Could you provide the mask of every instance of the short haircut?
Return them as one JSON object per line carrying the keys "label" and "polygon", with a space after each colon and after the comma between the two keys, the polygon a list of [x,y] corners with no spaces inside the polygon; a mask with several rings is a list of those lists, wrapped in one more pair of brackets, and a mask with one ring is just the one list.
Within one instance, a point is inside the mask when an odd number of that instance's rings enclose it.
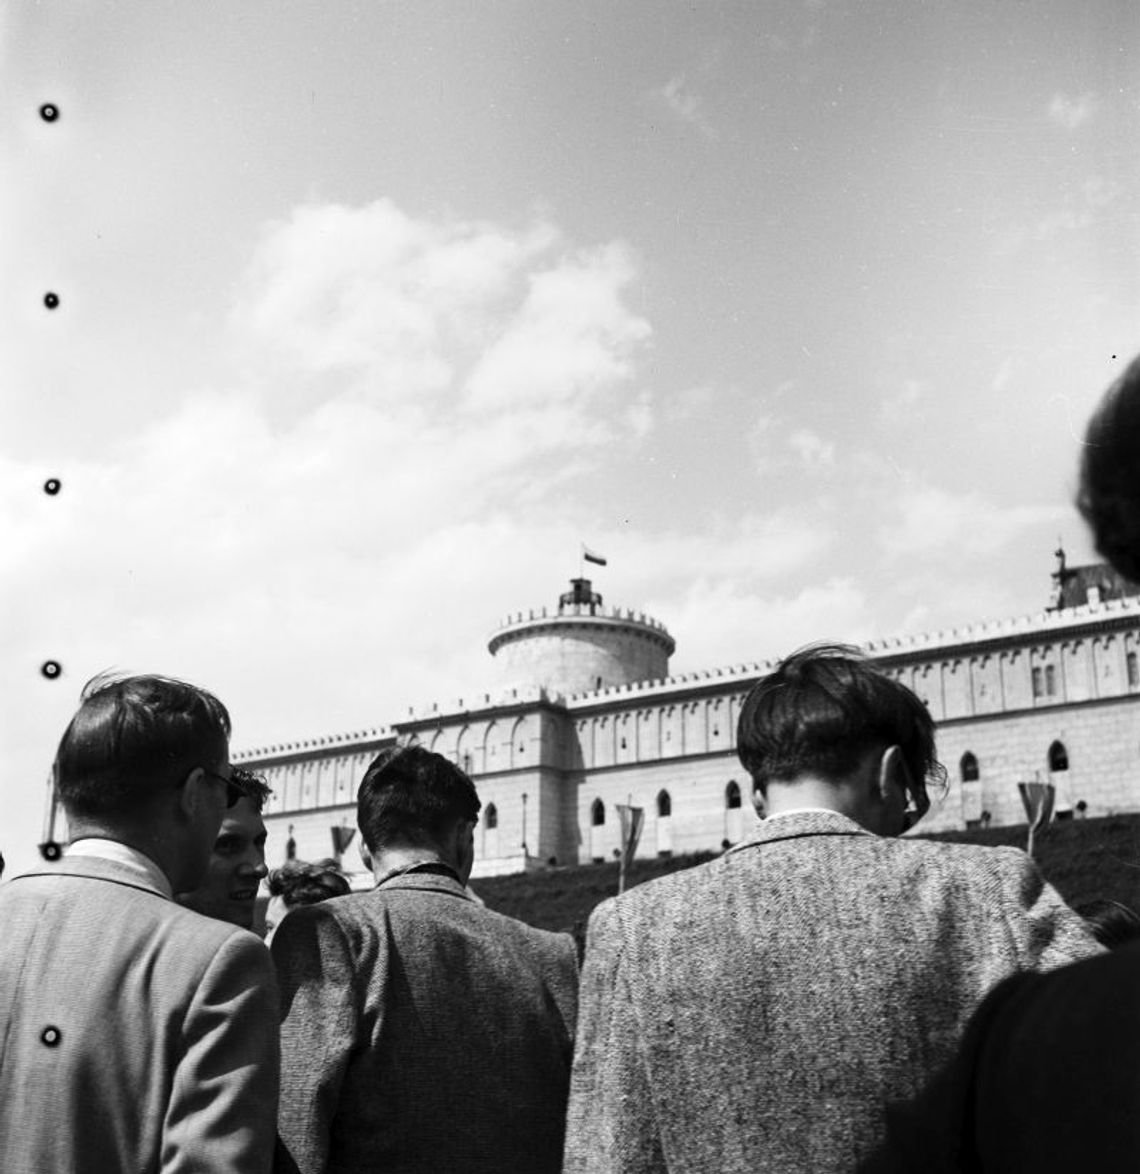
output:
{"label": "short haircut", "polygon": [[60,741],[55,763],[56,786],[67,815],[86,818],[130,817],[148,804],[162,788],[199,765],[208,766],[225,755],[231,727],[229,715],[223,704],[209,692],[175,679],[150,675],[118,678],[101,673],[84,687],[79,708]]}
{"label": "short haircut", "polygon": [[935,756],[934,722],[922,701],[912,691],[872,664],[858,649],[844,645],[813,645],[795,652],[753,687],[742,706],[737,731],[737,755],[763,794],[771,780],[789,782],[804,774],[814,774],[831,782],[847,777],[869,751],[898,744],[916,787],[928,782],[945,786],[946,772]]}
{"label": "short haircut", "polygon": [[369,852],[394,844],[432,845],[458,820],[477,821],[481,804],[471,779],[449,760],[418,745],[391,747],[380,752],[366,771],[357,792],[357,822]]}
{"label": "short haircut", "polygon": [[1140,582],[1140,357],[1136,357],[1106,391],[1086,428],[1080,466],[1080,480],[1076,504],[1092,532],[1097,551],[1125,578]]}
{"label": "short haircut", "polygon": [[272,789],[263,776],[249,769],[241,767],[234,767],[231,772],[232,779],[240,788],[244,797],[248,799],[256,812],[261,813],[267,800],[272,794]]}
{"label": "short haircut", "polygon": [[288,908],[320,903],[325,900],[350,894],[349,881],[332,863],[311,863],[293,860],[270,872],[267,880],[270,896],[281,897]]}

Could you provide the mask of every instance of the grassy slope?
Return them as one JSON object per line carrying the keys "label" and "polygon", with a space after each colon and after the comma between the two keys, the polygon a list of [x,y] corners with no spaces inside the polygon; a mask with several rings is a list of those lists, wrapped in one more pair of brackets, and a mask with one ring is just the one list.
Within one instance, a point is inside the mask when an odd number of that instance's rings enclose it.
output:
{"label": "grassy slope", "polygon": [[[1140,815],[1052,823],[1038,842],[1037,861],[1043,872],[1070,904],[1077,906],[1095,898],[1111,898],[1140,909]],[[472,885],[489,907],[541,928],[580,933],[592,909],[602,900],[617,893],[618,864],[614,863],[555,869],[523,875],[478,879]],[[991,846],[1008,845],[1025,848],[1026,829],[1024,825],[944,834],[932,838]],[[711,860],[712,852],[663,860],[636,861],[628,881],[630,886]]]}

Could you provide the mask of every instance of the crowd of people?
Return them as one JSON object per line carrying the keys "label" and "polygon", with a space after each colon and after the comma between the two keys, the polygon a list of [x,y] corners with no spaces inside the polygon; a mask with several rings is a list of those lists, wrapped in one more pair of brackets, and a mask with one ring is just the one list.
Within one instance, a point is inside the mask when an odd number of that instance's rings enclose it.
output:
{"label": "crowd of people", "polygon": [[[475,1174],[656,1174],[660,1172],[1123,1171],[1140,1165],[1140,952],[1135,914],[1102,906],[1086,919],[1068,906],[1024,852],[906,837],[944,785],[931,716],[918,697],[851,647],[818,644],[791,655],[752,688],[740,712],[736,748],[765,814],[754,833],[713,861],[642,885],[599,905],[590,918],[583,965],[570,935],[541,931],[486,908],[468,889],[481,801],[472,780],[454,763],[413,743],[381,751],[359,782],[356,816],[373,887],[353,893],[333,861],[265,868],[264,780],[229,763],[230,715],[211,692],[162,676],[103,678],[90,684],[60,743],[54,768],[72,839],[63,858],[0,887],[0,1168],[6,1172],[471,1172]],[[1140,575],[1140,367],[1136,362],[1107,395],[1087,434],[1080,504],[1101,549],[1125,574]],[[268,883],[267,944],[250,932],[261,882]]]}

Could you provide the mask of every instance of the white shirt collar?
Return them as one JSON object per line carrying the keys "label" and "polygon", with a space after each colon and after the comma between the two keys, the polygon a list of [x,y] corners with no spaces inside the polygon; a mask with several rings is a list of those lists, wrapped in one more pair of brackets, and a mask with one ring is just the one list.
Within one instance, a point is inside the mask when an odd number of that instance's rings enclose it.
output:
{"label": "white shirt collar", "polygon": [[92,836],[75,840],[66,850],[67,857],[93,857],[113,861],[128,867],[168,899],[172,899],[173,893],[170,881],[155,862],[142,852],[118,841]]}
{"label": "white shirt collar", "polygon": [[807,813],[821,813],[833,815],[840,814],[833,809],[818,807],[797,807],[799,808],[787,809],[777,813],[767,814],[765,817],[765,822],[770,822],[773,820],[789,816],[800,815]]}

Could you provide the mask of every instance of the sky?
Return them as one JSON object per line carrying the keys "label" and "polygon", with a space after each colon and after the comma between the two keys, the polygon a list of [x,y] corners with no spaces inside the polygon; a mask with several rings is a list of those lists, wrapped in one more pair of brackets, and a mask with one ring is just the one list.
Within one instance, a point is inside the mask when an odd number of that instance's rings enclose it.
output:
{"label": "sky", "polygon": [[1038,612],[1047,602],[1058,540],[1075,564],[1095,557],[1072,502],[1083,427],[1092,406],[1140,346],[1140,8],[1129,0],[648,2],[248,0],[241,4],[83,0],[61,5],[12,0],[0,15],[0,697],[0,844],[11,873],[35,864],[49,763],[86,680],[104,669],[177,675],[215,691],[234,716],[234,750],[391,724],[413,707],[492,688],[498,677],[485,643],[506,613],[557,602],[585,544],[609,559],[592,577],[608,603],[649,611],[676,637],[675,672],[776,658],[815,638],[859,641]]}

